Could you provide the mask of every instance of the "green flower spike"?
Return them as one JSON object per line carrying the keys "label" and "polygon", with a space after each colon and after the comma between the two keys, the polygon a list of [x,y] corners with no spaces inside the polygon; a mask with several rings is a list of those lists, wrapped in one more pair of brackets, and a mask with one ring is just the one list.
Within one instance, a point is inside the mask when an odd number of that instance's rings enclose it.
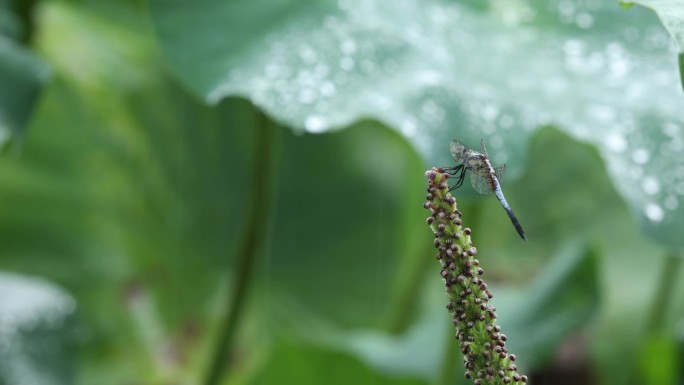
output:
{"label": "green flower spike", "polygon": [[496,309],[488,303],[494,297],[481,276],[485,273],[476,257],[477,249],[472,245],[470,228],[462,228],[461,213],[456,206],[456,199],[450,194],[447,182],[449,175],[443,169],[433,168],[425,173],[428,180],[428,188],[427,201],[423,207],[431,210],[432,215],[427,218],[427,223],[435,234],[434,244],[438,251],[437,259],[441,262],[441,275],[444,280],[449,301],[447,308],[451,314],[453,323],[456,328],[456,338],[461,341],[460,348],[464,356],[465,378],[472,379],[475,385],[492,384],[523,384],[527,382],[527,376],[518,374],[514,354],[509,354],[505,344],[507,338],[496,323]]}

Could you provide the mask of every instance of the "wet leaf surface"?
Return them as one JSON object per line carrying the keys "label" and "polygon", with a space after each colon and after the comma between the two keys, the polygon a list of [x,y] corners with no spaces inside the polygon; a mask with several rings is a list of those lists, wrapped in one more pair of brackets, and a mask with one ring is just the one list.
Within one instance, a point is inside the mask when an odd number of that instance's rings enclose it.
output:
{"label": "wet leaf surface", "polygon": [[671,248],[684,246],[684,241],[674,229],[684,225],[684,154],[684,100],[678,78],[679,71],[668,34],[651,11],[637,6],[627,10],[612,2],[517,2],[456,3],[444,1],[381,3],[363,0],[346,0],[308,4],[283,0],[272,6],[252,1],[207,1],[203,7],[195,7],[186,1],[153,1],[151,5],[159,40],[173,71],[190,87],[212,104],[229,95],[244,95],[280,121],[290,125],[295,131],[322,132],[343,127],[366,116],[380,119],[401,133],[429,165],[449,165],[448,141],[455,136],[472,145],[485,138],[495,163],[507,163],[512,177],[520,173],[529,135],[543,125],[554,124],[571,136],[596,145],[605,161],[611,180],[649,235]]}
{"label": "wet leaf surface", "polygon": [[42,279],[32,278],[16,274],[0,272],[0,384],[66,385],[73,383],[75,376],[75,348],[77,337],[75,322],[75,300],[55,285]]}

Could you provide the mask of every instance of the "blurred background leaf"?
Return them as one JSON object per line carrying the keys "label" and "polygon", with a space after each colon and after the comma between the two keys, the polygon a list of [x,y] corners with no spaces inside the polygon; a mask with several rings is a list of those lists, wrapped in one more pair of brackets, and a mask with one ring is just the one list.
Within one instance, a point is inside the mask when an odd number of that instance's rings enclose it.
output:
{"label": "blurred background leaf", "polygon": [[355,359],[343,354],[309,346],[283,344],[274,349],[274,357],[279,357],[269,361],[260,375],[255,380],[254,384],[294,383],[324,383],[334,385],[342,385],[351,383],[358,384],[367,384],[371,385],[380,383],[395,385],[415,385],[424,384],[424,382],[396,376],[389,374],[384,375],[374,372]]}
{"label": "blurred background leaf", "polygon": [[663,24],[667,29],[675,42],[676,49],[679,53],[680,80],[684,88],[684,8],[680,0],[667,0],[663,1],[655,0],[639,0],[635,2],[654,10]]}
{"label": "blurred background leaf", "polygon": [[[202,384],[229,314],[243,245],[255,218],[258,247],[252,256],[255,271],[227,358],[218,362],[226,384],[320,383],[463,384],[459,348],[453,342],[424,208],[425,167],[450,164],[446,143],[455,135],[472,144],[484,136],[495,162],[508,162],[512,178],[505,183],[507,197],[530,235],[530,242],[520,242],[496,199],[476,199],[468,188],[456,192],[466,225],[470,226],[512,349],[537,383],[557,383],[569,368],[582,377],[576,383],[628,384],[632,378],[672,378],[675,349],[657,341],[682,339],[676,332],[684,307],[665,303],[659,335],[645,332],[667,261],[664,249],[681,245],[681,92],[667,34],[649,10],[592,2],[412,2],[390,5],[359,0],[302,4],[291,2],[235,2],[130,1],[37,1],[30,23],[1,23],[5,37],[32,36],[28,45],[55,73],[29,122],[24,148],[0,161],[0,269],[50,280],[73,296],[83,330],[79,354],[60,356],[74,366],[60,380],[86,384]],[[265,198],[256,196],[251,181],[259,176],[260,149],[271,151],[273,180]],[[250,202],[259,197],[269,211],[256,218]],[[62,368],[59,358],[45,357],[39,366]],[[661,351],[667,366],[643,355]],[[658,240],[658,245],[646,239],[635,219]],[[682,298],[684,287],[675,284],[671,298]],[[18,20],[14,11],[0,14],[0,20]],[[263,123],[269,126],[267,137],[258,136]],[[624,370],[626,362],[635,368],[637,377]]]}
{"label": "blurred background leaf", "polygon": [[583,244],[570,244],[560,251],[538,275],[536,279],[522,292],[515,294],[513,298],[500,300],[499,312],[500,324],[509,337],[510,350],[521,356],[520,365],[527,366],[541,366],[553,358],[547,353],[552,351],[564,341],[566,337],[596,316],[600,301],[600,290],[598,280],[599,257],[597,253],[590,250]]}
{"label": "blurred background leaf", "polygon": [[652,8],[658,15],[662,23],[667,29],[676,43],[676,47],[679,52],[684,52],[684,10],[681,1],[675,0],[639,0],[634,2],[649,8]]}
{"label": "blurred background leaf", "polygon": [[21,36],[22,28],[20,19],[13,13],[8,0],[1,0],[0,5],[0,84],[3,84],[0,88],[0,144],[5,144],[14,137],[21,134],[32,112],[40,91],[49,77],[49,67],[34,55],[22,47],[18,40]]}

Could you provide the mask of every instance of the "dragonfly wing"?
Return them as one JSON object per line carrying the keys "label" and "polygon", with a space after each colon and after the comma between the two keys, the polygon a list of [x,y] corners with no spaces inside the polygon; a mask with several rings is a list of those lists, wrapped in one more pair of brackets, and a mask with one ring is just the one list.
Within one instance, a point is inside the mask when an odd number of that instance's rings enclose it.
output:
{"label": "dragonfly wing", "polygon": [[474,190],[481,194],[489,194],[493,192],[493,191],[486,178],[473,172],[470,174],[471,182]]}
{"label": "dragonfly wing", "polygon": [[503,181],[505,173],[506,166],[505,163],[494,168],[495,172],[497,178],[500,183]]}
{"label": "dragonfly wing", "polygon": [[471,151],[469,147],[459,141],[454,139],[450,143],[450,151],[454,160],[458,163],[461,164],[465,163]]}

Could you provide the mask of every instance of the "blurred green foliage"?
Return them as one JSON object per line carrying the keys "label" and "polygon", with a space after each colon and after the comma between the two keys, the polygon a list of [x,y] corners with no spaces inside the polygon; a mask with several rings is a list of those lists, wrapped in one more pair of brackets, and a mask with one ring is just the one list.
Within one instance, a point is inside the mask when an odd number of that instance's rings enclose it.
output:
{"label": "blurred green foliage", "polygon": [[21,133],[31,113],[39,91],[49,76],[48,67],[40,60],[20,45],[17,40],[22,36],[22,23],[11,10],[8,0],[1,0],[0,5],[0,63],[0,83],[3,87],[0,91],[0,145],[4,146],[13,138],[21,138]]}
{"label": "blurred green foliage", "polygon": [[[647,10],[606,4],[579,10],[604,23],[597,33],[567,22],[558,11],[535,2],[425,3],[413,19],[408,5],[356,10],[371,17],[344,22],[344,15],[371,2],[304,3],[149,1],[40,1],[20,18],[7,1],[0,1],[0,121],[6,138],[25,137],[0,162],[0,272],[0,300],[0,364],[0,384],[204,384],[215,366],[221,384],[461,384],[461,358],[455,352],[429,229],[424,225],[424,168],[448,164],[447,137],[500,138],[490,155],[506,152],[512,173],[503,187],[531,240],[521,243],[495,198],[478,199],[466,189],[456,191],[466,224],[471,228],[512,351],[538,384],[578,373],[600,384],[674,383],[681,372],[682,306],[661,299],[682,298],[681,273],[670,260],[679,254],[682,206],[667,209],[668,196],[658,194],[670,219],[650,223],[644,211],[644,177],[656,178],[663,190],[676,189],[682,163],[670,155],[683,131],[660,132],[663,125],[682,123],[682,115],[666,115],[682,104],[681,95],[671,99],[672,68],[653,64],[670,55],[659,39],[664,33]],[[485,43],[504,33],[513,48],[527,29],[552,36],[541,42],[519,41],[521,53],[535,44],[545,49],[565,39],[584,39],[593,48],[629,20],[656,40],[652,47],[623,44],[638,72],[612,79],[607,99],[587,99],[590,86],[542,102],[510,78],[541,87],[553,83],[537,73],[518,70],[541,56],[517,55],[499,46],[502,56],[460,55],[439,44],[421,47],[398,45],[387,32],[401,29],[391,22],[415,21],[426,15],[443,20],[442,29],[429,29],[420,40],[442,42],[433,32],[483,33]],[[309,71],[306,46],[335,50],[317,18],[360,40],[378,48],[387,65],[373,73],[361,64],[373,55],[357,57],[352,77],[335,84],[339,99],[329,100],[295,88],[288,104],[274,99],[259,73],[268,63],[266,44],[282,32],[298,71]],[[630,84],[640,87],[651,81],[640,70],[659,72],[668,89],[637,109],[640,98],[619,101]],[[574,120],[570,112],[608,105],[633,120],[630,130],[614,127],[625,122],[595,115]],[[506,121],[483,122],[474,118],[486,105],[500,105],[517,123],[505,130]],[[57,311],[30,294],[75,301],[76,309]],[[477,74],[482,58],[512,66],[509,71]],[[565,80],[582,84],[610,75],[586,67],[592,76],[571,75]],[[651,148],[654,166],[629,169],[638,164],[641,145]],[[609,149],[616,131],[630,141],[622,154]],[[448,21],[460,12],[473,17],[475,30]],[[497,94],[474,92],[497,78],[504,89]],[[433,68],[424,60],[440,53],[452,57]],[[592,123],[592,135],[578,134],[576,123]],[[407,76],[427,69],[441,81]],[[652,173],[624,180],[624,172],[638,169]],[[547,120],[524,118],[547,108]],[[278,80],[289,80],[294,74],[268,72]],[[16,304],[24,302],[26,319],[18,317]],[[226,68],[243,70],[226,82]],[[303,131],[327,131],[344,126],[344,130],[315,135]],[[216,347],[227,342],[225,357]],[[266,192],[254,191],[261,180]],[[234,289],[242,277],[248,285]],[[48,63],[53,78],[46,84]]]}

